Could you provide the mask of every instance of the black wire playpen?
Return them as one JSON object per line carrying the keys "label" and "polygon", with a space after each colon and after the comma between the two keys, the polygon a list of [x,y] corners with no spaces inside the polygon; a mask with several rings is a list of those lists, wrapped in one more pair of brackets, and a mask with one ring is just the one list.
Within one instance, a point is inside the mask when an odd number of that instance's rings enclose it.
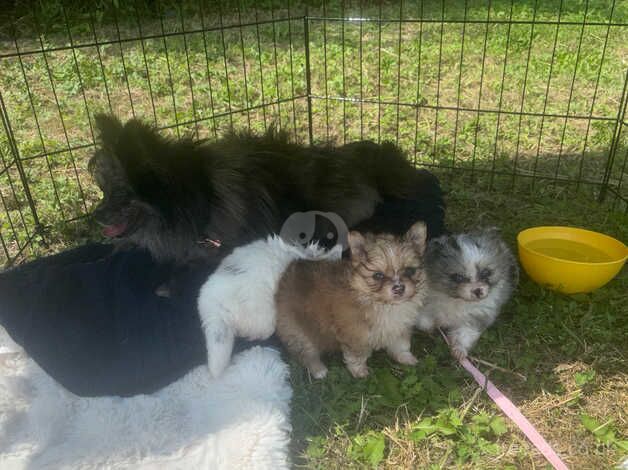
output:
{"label": "black wire playpen", "polygon": [[578,2],[527,0],[360,2],[353,1],[306,3],[242,0],[225,2],[98,2],[85,6],[62,2],[34,2],[32,8],[17,6],[2,13],[0,29],[0,106],[3,124],[0,133],[0,263],[7,265],[65,237],[80,237],[82,222],[99,194],[87,171],[87,163],[96,143],[92,120],[96,112],[111,112],[123,118],[140,117],[173,134],[213,139],[232,127],[262,132],[273,124],[302,143],[343,142],[360,139],[395,140],[415,163],[494,191],[587,191],[616,210],[627,210],[627,106],[628,8],[625,2],[584,0]]}

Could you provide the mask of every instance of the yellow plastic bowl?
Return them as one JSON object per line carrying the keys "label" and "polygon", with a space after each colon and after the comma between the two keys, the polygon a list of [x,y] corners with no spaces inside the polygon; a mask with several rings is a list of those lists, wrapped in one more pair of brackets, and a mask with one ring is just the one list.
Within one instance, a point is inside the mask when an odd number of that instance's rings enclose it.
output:
{"label": "yellow plastic bowl", "polygon": [[525,271],[535,282],[567,294],[592,292],[610,281],[622,268],[628,256],[628,248],[621,242],[604,234],[577,228],[556,226],[533,227],[522,231],[517,236],[520,261]]}

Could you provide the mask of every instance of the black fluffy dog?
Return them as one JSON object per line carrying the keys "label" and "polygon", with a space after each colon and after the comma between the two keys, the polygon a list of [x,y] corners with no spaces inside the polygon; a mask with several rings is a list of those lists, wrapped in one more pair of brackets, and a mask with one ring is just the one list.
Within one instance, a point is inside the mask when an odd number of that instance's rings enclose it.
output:
{"label": "black fluffy dog", "polygon": [[360,224],[361,229],[403,233],[419,218],[427,223],[429,236],[439,236],[443,230],[444,209],[441,190],[437,179],[429,172],[415,169],[396,146],[388,143],[358,142],[339,147],[306,147],[288,142],[285,135],[271,131],[262,136],[247,134],[232,134],[216,142],[168,139],[137,119],[123,124],[114,117],[99,114],[96,119],[102,145],[90,162],[90,168],[105,197],[95,212],[95,219],[104,226],[103,234],[149,250],[156,259],[184,265],[206,258],[217,251],[211,248],[217,241],[227,249],[280,230],[283,222],[294,212],[315,210],[337,213],[350,228]]}
{"label": "black fluffy dog", "polygon": [[[437,179],[428,172],[415,170],[394,145],[360,142],[337,148],[297,146],[273,132],[261,137],[234,134],[214,143],[167,140],[150,127],[134,119],[123,126],[116,118],[101,116],[97,118],[102,145],[91,161],[91,169],[105,195],[95,215],[104,226],[104,233],[136,247],[128,250],[112,251],[110,246],[92,245],[41,260],[0,274],[0,324],[48,373],[67,388],[80,395],[131,395],[156,391],[208,359],[195,302],[199,288],[229,248],[281,229],[282,222],[296,211],[336,212],[349,225],[368,230],[404,233],[416,219],[426,220],[431,237],[443,232],[443,200]],[[177,270],[177,296],[166,299],[155,295],[155,287],[173,279],[173,265],[197,266],[188,272]],[[312,237],[321,238],[331,229],[323,219]],[[212,249],[210,240],[220,240],[224,248]]]}

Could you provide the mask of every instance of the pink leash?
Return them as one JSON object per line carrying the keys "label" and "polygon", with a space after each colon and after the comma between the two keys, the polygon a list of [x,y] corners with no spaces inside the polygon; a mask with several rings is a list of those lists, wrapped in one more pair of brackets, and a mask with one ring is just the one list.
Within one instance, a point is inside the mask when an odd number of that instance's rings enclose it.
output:
{"label": "pink leash", "polygon": [[[478,384],[484,389],[488,395],[503,412],[516,424],[529,440],[543,455],[552,466],[557,470],[568,470],[568,468],[548,443],[512,402],[478,369],[466,358],[459,362],[473,377]],[[440,331],[447,343],[448,339],[442,331]]]}

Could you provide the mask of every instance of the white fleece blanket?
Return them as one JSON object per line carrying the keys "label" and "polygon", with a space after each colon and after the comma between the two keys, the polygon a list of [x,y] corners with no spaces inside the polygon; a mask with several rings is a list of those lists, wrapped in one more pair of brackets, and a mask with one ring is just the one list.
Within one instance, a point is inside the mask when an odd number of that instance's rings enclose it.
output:
{"label": "white fleece blanket", "polygon": [[128,398],[112,397],[84,398],[71,394],[55,382],[14,344],[0,326],[0,468],[4,470],[15,469],[124,469],[280,469],[289,467],[288,449],[290,428],[289,405],[291,391],[288,381],[288,370],[276,351],[268,348],[255,347],[236,356],[232,364],[218,380],[209,380],[206,366],[198,367],[176,382],[154,394]]}

